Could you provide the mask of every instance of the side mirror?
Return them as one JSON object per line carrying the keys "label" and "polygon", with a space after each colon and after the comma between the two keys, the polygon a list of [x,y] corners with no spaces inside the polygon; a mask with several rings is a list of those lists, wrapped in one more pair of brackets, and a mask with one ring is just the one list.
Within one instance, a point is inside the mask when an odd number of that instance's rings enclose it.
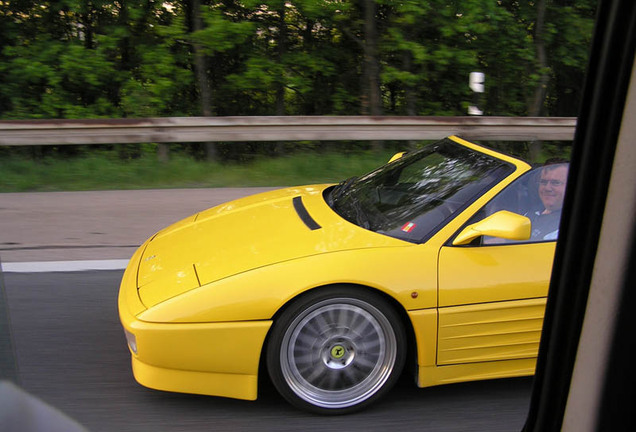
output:
{"label": "side mirror", "polygon": [[388,162],[389,163],[390,163],[401,158],[402,157],[407,153],[405,152],[399,152],[392,156]]}
{"label": "side mirror", "polygon": [[483,236],[489,236],[513,240],[529,240],[531,233],[531,222],[529,218],[509,211],[502,210],[493,214],[478,222],[468,226],[458,234],[452,245],[464,245],[468,244],[478,237]]}

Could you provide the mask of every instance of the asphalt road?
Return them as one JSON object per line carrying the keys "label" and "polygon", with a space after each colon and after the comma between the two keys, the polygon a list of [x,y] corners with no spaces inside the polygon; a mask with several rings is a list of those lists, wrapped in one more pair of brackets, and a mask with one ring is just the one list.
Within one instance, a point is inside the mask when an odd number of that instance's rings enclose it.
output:
{"label": "asphalt road", "polygon": [[273,189],[261,188],[222,188],[106,191],[14,193],[0,194],[0,254],[3,263],[52,261],[128,259],[139,245],[159,230],[194,213],[237,198]]}
{"label": "asphalt road", "polygon": [[129,365],[129,356],[117,315],[116,300],[121,271],[91,271],[68,273],[4,273],[4,280],[19,380],[22,388],[61,410],[92,431],[373,431],[377,430],[464,431],[517,431],[522,429],[528,407],[532,382],[530,378],[497,380],[419,389],[406,378],[384,399],[363,412],[341,417],[320,417],[297,411],[280,398],[268,383],[262,386],[258,400],[254,402],[161,392],[144,388],[134,382]]}

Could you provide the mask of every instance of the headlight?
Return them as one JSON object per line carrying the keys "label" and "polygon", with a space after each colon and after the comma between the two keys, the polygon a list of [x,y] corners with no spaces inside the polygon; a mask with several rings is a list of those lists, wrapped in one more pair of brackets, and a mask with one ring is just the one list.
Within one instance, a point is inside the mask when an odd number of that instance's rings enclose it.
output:
{"label": "headlight", "polygon": [[137,347],[136,338],[134,334],[125,329],[124,330],[125,334],[128,345],[131,351],[135,354],[137,354]]}

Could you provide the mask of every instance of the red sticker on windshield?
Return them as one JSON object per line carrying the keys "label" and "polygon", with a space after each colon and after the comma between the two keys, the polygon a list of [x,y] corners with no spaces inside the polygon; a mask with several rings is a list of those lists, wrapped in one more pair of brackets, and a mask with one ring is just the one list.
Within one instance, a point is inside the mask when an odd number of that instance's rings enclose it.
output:
{"label": "red sticker on windshield", "polygon": [[416,226],[416,224],[412,222],[409,222],[402,227],[402,231],[406,233],[410,233]]}

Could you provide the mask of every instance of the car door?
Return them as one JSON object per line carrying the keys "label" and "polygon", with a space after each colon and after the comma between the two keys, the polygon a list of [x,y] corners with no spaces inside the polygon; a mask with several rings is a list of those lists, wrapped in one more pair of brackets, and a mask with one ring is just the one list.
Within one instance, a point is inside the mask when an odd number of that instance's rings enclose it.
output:
{"label": "car door", "polygon": [[439,258],[439,308],[437,365],[443,365],[536,357],[537,355],[549,281],[556,241],[531,244],[514,244],[495,246],[470,246],[466,247],[444,246],[441,250]]}
{"label": "car door", "polygon": [[[449,242],[441,248],[438,261],[438,303],[439,307],[437,365],[446,365],[531,358],[537,355],[556,241],[513,241],[483,236],[468,245],[456,246]],[[531,171],[513,183],[476,214],[468,224],[478,221],[502,209],[521,214],[529,212],[538,203],[529,192],[535,190],[537,173]]]}

